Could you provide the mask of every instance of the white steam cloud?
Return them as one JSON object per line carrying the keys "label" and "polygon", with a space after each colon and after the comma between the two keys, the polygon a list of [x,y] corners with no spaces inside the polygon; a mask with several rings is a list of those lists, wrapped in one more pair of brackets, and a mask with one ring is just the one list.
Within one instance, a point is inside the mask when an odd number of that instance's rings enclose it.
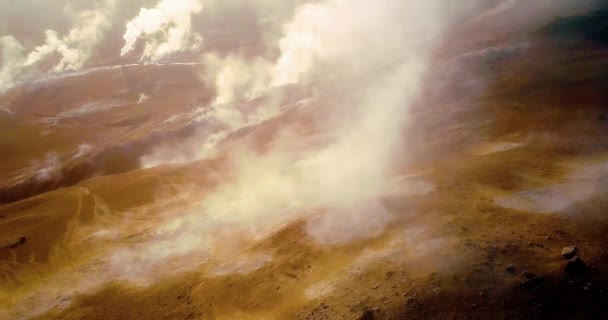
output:
{"label": "white steam cloud", "polygon": [[[432,50],[446,22],[439,7],[440,0],[408,2],[392,0],[369,0],[363,1],[330,0],[298,6],[282,33],[276,41],[280,50],[274,64],[264,57],[254,59],[228,55],[222,59],[210,53],[205,59],[211,63],[207,70],[217,93],[210,117],[233,128],[249,124],[250,109],[244,108],[252,98],[272,96],[289,84],[309,93],[305,108],[314,108],[318,127],[329,128],[312,134],[303,134],[295,128],[305,124],[291,123],[283,126],[271,141],[264,141],[269,148],[261,152],[244,143],[232,147],[228,156],[229,176],[202,199],[199,208],[164,230],[162,237],[131,253],[121,252],[118,261],[137,262],[143,251],[147,268],[165,259],[203,250],[216,250],[222,244],[211,236],[214,230],[231,230],[235,235],[248,234],[256,238],[263,237],[285,223],[304,217],[309,219],[307,230],[311,237],[321,244],[335,244],[378,235],[392,216],[382,203],[390,178],[396,147],[400,145],[403,126],[407,123],[409,105],[416,96]],[[261,103],[253,113],[275,115],[276,101],[271,98],[271,103]],[[189,142],[191,148],[207,149],[207,136]],[[171,158],[170,148],[164,147],[164,156]],[[178,152],[172,150],[179,160],[183,160]]]}
{"label": "white steam cloud", "polygon": [[157,61],[173,53],[195,49],[200,47],[202,43],[202,37],[191,30],[191,24],[192,16],[203,11],[203,5],[201,0],[161,0],[153,9],[141,8],[139,15],[127,23],[126,27],[126,31],[123,37],[125,42],[121,52],[123,56],[136,48],[137,41],[141,38],[146,42],[141,57],[141,61]]}
{"label": "white steam cloud", "polygon": [[90,10],[86,10],[78,14],[75,19],[73,28],[69,31],[67,35],[60,37],[56,31],[48,29],[45,33],[46,39],[45,44],[37,47],[27,57],[24,66],[29,66],[37,64],[54,54],[59,54],[59,62],[53,66],[53,71],[76,70],[81,68],[89,59],[96,45],[103,37],[105,33],[111,26],[110,18],[115,6],[115,0],[105,0],[100,8]]}
{"label": "white steam cloud", "polygon": [[2,65],[0,69],[0,94],[11,88],[16,84],[16,80],[20,72],[20,67],[23,62],[24,49],[17,39],[11,36],[0,37],[0,46],[2,50]]}
{"label": "white steam cloud", "polygon": [[105,33],[111,26],[111,18],[115,10],[115,0],[104,0],[98,7],[80,12],[73,16],[73,27],[67,34],[61,37],[56,30],[45,30],[45,43],[36,47],[26,55],[25,50],[18,40],[11,36],[0,37],[0,45],[2,49],[2,66],[0,70],[0,94],[20,83],[34,67],[41,67],[46,70],[50,68],[51,72],[60,72],[68,70],[79,70],[89,60],[97,44],[102,40]]}
{"label": "white steam cloud", "polygon": [[[150,154],[143,156],[140,160],[142,166],[148,168],[169,163],[188,163],[206,157],[211,154],[216,146],[232,133],[242,128],[259,124],[280,114],[281,110],[279,103],[280,92],[272,92],[269,86],[273,64],[263,57],[256,57],[248,59],[234,53],[222,58],[217,53],[209,53],[204,56],[205,66],[205,80],[214,86],[216,93],[214,100],[208,107],[199,109],[194,115],[197,121],[202,121],[206,126],[193,137],[181,141],[177,144],[161,145],[157,146]],[[262,107],[251,106],[251,101],[262,97],[266,99]]]}
{"label": "white steam cloud", "polygon": [[215,105],[229,104],[244,98],[248,100],[259,97],[262,92],[267,89],[270,77],[268,70],[271,68],[272,64],[264,58],[258,57],[248,61],[241,57],[233,55],[222,58],[215,54],[207,54],[205,60],[207,67],[206,71],[210,77],[210,81],[215,84],[216,92]]}
{"label": "white steam cloud", "polygon": [[[132,210],[151,214],[133,224],[125,223],[112,214],[111,231],[96,233],[99,238],[118,239],[122,229],[139,229],[138,236],[126,243],[116,245],[96,268],[104,268],[97,278],[151,278],[195,268],[215,253],[225,253],[230,241],[244,238],[244,243],[265,237],[287,223],[300,219],[307,221],[305,228],[310,238],[323,245],[334,245],[380,235],[392,217],[382,201],[388,191],[393,195],[399,190],[388,190],[394,178],[393,166],[408,118],[409,107],[417,97],[423,76],[436,43],[449,20],[444,9],[449,0],[404,1],[398,0],[322,0],[300,5],[283,17],[272,17],[286,22],[266,53],[253,57],[237,52],[226,54],[208,52],[204,57],[206,64],[206,80],[216,88],[216,99],[200,113],[219,131],[207,131],[183,142],[179,147],[187,150],[187,156],[173,145],[165,145],[142,159],[143,165],[167,162],[187,162],[205,155],[236,130],[275,117],[282,109],[282,98],[296,88],[307,98],[293,116],[274,124],[272,138],[255,133],[227,147],[221,171],[213,174],[220,184],[211,183],[208,190],[184,192],[179,200],[190,200],[195,195],[200,202],[186,213],[173,212],[171,203],[176,197],[159,194],[157,201]],[[122,55],[135,51],[137,40],[145,41],[141,60],[152,61],[162,59],[168,55],[200,46],[202,38],[191,30],[192,16],[203,11],[202,2],[195,0],[161,0],[154,9],[141,9],[139,15],[128,23]],[[18,64],[24,58],[20,45],[12,39],[2,38],[3,54]],[[57,156],[50,157],[38,165],[40,177],[51,177],[57,169]],[[250,266],[234,269],[249,270],[271,260],[266,256]],[[421,194],[432,188],[422,183],[416,187]],[[76,154],[84,156],[90,147],[82,146]],[[469,9],[474,0],[458,2]],[[299,119],[299,112],[305,113],[313,119]],[[62,65],[69,66],[73,60],[66,58]],[[98,205],[99,209],[110,211],[106,205]],[[268,37],[275,31],[262,30]],[[14,75],[13,69],[6,69],[6,74]],[[158,214],[158,221],[150,216]]]}

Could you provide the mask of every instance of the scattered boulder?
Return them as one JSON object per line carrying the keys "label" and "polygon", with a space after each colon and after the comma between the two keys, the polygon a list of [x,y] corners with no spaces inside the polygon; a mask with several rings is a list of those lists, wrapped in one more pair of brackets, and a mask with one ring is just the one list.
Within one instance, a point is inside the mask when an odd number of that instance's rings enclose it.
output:
{"label": "scattered boulder", "polygon": [[565,267],[565,272],[569,274],[579,274],[583,273],[588,270],[586,269],[588,268],[586,264],[581,260],[579,256],[574,256],[568,261]]}
{"label": "scattered boulder", "polygon": [[568,246],[563,248],[561,254],[564,259],[571,259],[577,255],[578,251],[578,247],[574,246]]}
{"label": "scattered boulder", "polygon": [[545,278],[533,277],[535,278],[530,278],[521,283],[521,287],[527,290],[534,292],[542,291],[547,286],[547,282]]}
{"label": "scattered boulder", "polygon": [[535,278],[535,275],[528,271],[529,270],[525,270],[521,272],[521,275],[526,278],[528,279],[532,279]]}
{"label": "scattered boulder", "polygon": [[373,311],[369,309],[368,309],[363,312],[363,314],[357,319],[360,320],[374,320],[375,318]]}
{"label": "scattered boulder", "polygon": [[515,274],[517,269],[516,268],[513,264],[509,264],[511,265],[508,265],[505,269],[506,272],[512,275],[514,275]]}
{"label": "scattered boulder", "polygon": [[19,247],[25,244],[27,241],[28,240],[27,237],[23,236],[21,237],[20,237],[18,241],[2,248],[7,249],[14,249]]}

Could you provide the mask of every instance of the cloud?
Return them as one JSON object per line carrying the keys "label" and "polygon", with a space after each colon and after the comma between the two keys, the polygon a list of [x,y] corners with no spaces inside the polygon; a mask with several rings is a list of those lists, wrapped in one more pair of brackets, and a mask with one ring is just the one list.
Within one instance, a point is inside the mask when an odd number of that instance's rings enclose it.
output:
{"label": "cloud", "polygon": [[36,181],[41,182],[57,181],[62,175],[61,167],[62,165],[60,161],[59,156],[56,152],[49,152],[42,161],[37,160],[32,163],[35,172],[33,177]]}
{"label": "cloud", "polygon": [[[400,36],[410,37],[410,41],[416,41],[436,35],[437,16],[426,22],[414,15],[410,15],[410,24],[429,29],[430,34],[416,34],[408,27],[397,21],[393,13],[387,11],[388,7],[400,13],[405,6],[392,1],[381,1],[377,3],[362,1],[358,3],[342,0],[333,0],[324,2],[303,4],[296,9],[293,19],[283,27],[283,36],[278,42],[281,54],[273,71],[272,85],[276,86],[291,83],[297,83],[306,80],[313,68],[330,64],[338,65],[343,62],[342,71],[351,68],[355,73],[371,66],[378,66],[382,59],[396,59],[399,55],[394,51],[405,42]],[[438,1],[423,3],[418,1],[409,6],[422,11],[438,10]],[[390,25],[379,23],[376,19],[386,19],[396,24]],[[380,56],[370,55],[373,51]],[[404,56],[412,53],[402,52]],[[359,37],[359,41],[353,41]]]}
{"label": "cloud", "polygon": [[102,40],[105,33],[111,26],[111,17],[115,8],[115,0],[106,0],[97,8],[83,11],[79,13],[74,17],[73,27],[65,36],[60,37],[57,31],[51,30],[45,31],[45,44],[39,46],[29,53],[24,63],[24,67],[36,65],[49,58],[54,54],[59,55],[59,61],[51,69],[56,72],[67,70],[78,70],[88,61],[96,45]]}
{"label": "cloud", "polygon": [[90,144],[86,143],[84,143],[79,145],[76,153],[73,157],[73,159],[79,158],[85,156],[90,153],[94,150],[94,146]]}
{"label": "cloud", "polygon": [[161,0],[153,9],[141,8],[139,15],[127,23],[126,27],[126,31],[123,36],[125,43],[121,51],[121,55],[123,56],[131,52],[136,48],[136,44],[139,39],[144,39],[145,44],[141,58],[142,61],[157,61],[173,53],[191,50],[201,47],[202,41],[202,37],[191,30],[191,24],[192,16],[203,11],[203,3],[199,0]]}
{"label": "cloud", "polygon": [[[284,109],[279,104],[282,94],[278,91],[271,91],[269,85],[273,63],[262,57],[245,58],[237,54],[232,54],[222,57],[215,53],[209,53],[203,56],[205,68],[204,80],[215,88],[216,94],[210,105],[202,107],[191,115],[200,127],[193,136],[176,142],[171,142],[159,145],[151,152],[140,159],[141,166],[147,168],[169,163],[185,163],[195,161],[211,155],[214,148],[232,133],[243,128],[257,125],[280,114]],[[263,99],[263,103],[252,103],[257,98]]]}
{"label": "cloud", "polygon": [[[205,132],[197,138],[201,145],[207,145],[207,139],[217,140],[218,136],[224,137],[241,128],[258,124],[281,114],[282,89],[286,86],[296,85],[300,89],[311,92],[317,90],[308,82],[317,77],[316,81],[329,78],[338,79],[348,87],[343,90],[355,90],[355,80],[374,73],[375,68],[384,68],[413,53],[403,46],[405,37],[411,37],[409,42],[425,41],[437,34],[439,17],[429,20],[422,20],[413,15],[411,25],[421,25],[430,31],[424,36],[416,33],[400,23],[395,26],[377,23],[381,19],[397,23],[399,18],[389,11],[400,12],[405,6],[392,1],[351,3],[343,0],[329,1],[303,4],[294,8],[293,12],[286,14],[286,22],[264,55],[247,57],[239,53],[232,53],[222,56],[214,52],[204,55],[205,66],[204,80],[215,88],[216,96],[210,106],[201,106],[204,120],[223,124],[224,133],[209,135]],[[193,161],[209,154],[196,145],[180,144],[177,151],[169,152],[168,148],[160,147],[143,160],[145,166],[161,164],[165,161],[173,163]],[[436,0],[426,4],[413,4],[412,7],[419,7],[423,10],[435,10],[439,16]],[[253,106],[247,102],[259,97],[270,97],[268,101]],[[274,13],[276,8],[263,4],[258,9],[261,20],[267,19],[261,8],[270,7]],[[335,83],[328,83],[329,86],[336,87]],[[274,29],[274,23],[268,27]],[[266,25],[260,22],[261,27]]]}
{"label": "cloud", "polygon": [[148,100],[149,98],[149,96],[143,93],[141,93],[138,99],[137,104],[141,104]]}
{"label": "cloud", "polygon": [[3,93],[15,85],[20,72],[20,67],[24,58],[24,49],[17,39],[11,36],[0,37],[0,47],[2,50],[2,65],[0,69],[0,94]]}
{"label": "cloud", "polygon": [[215,105],[229,104],[242,99],[250,100],[259,97],[267,87],[269,80],[269,75],[268,71],[272,64],[262,57],[256,57],[248,60],[236,55],[231,54],[223,58],[220,57],[216,54],[211,53],[205,56],[206,68],[206,75],[209,81],[214,84],[216,91]]}
{"label": "cloud", "polygon": [[60,72],[70,70],[77,70],[83,67],[91,56],[95,47],[103,38],[105,33],[111,26],[111,18],[115,8],[115,0],[104,0],[99,6],[94,9],[87,10],[74,14],[72,29],[62,38],[57,31],[51,30],[45,31],[45,43],[36,47],[29,54],[14,36],[5,36],[0,38],[0,46],[2,50],[2,66],[0,70],[0,93],[3,93],[28,78],[33,72],[36,67],[45,70],[50,67],[51,72]]}
{"label": "cloud", "polygon": [[[222,57],[206,55],[208,79],[216,88],[216,100],[205,110],[206,120],[224,124],[223,128],[228,131],[250,123],[249,114],[272,114],[277,103],[261,103],[252,108],[249,103],[252,97],[268,97],[296,86],[308,96],[303,108],[312,108],[314,128],[324,128],[311,134],[300,132],[296,127],[307,126],[296,117],[279,125],[269,141],[244,140],[230,148],[224,162],[228,172],[218,185],[206,193],[200,200],[200,204],[163,233],[162,239],[152,240],[132,253],[122,252],[119,261],[133,261],[130,256],[146,252],[146,266],[154,265],[174,255],[186,255],[203,247],[213,251],[223,241],[211,236],[216,229],[229,230],[234,234],[250,234],[254,240],[262,238],[286,223],[298,219],[309,219],[306,229],[311,238],[321,244],[333,245],[380,234],[392,215],[383,205],[382,199],[391,182],[391,169],[395,160],[395,151],[401,143],[403,129],[407,124],[409,106],[416,97],[432,51],[446,23],[438,6],[441,1],[407,2],[392,0],[357,1],[330,0],[298,6],[275,40],[277,49],[274,62],[267,55],[256,58],[244,57],[238,54]],[[214,149],[207,144],[214,135],[208,133],[195,136],[183,146],[165,145],[161,154],[167,156],[166,160],[184,160],[182,150]],[[269,147],[261,151],[255,147],[257,141]]]}

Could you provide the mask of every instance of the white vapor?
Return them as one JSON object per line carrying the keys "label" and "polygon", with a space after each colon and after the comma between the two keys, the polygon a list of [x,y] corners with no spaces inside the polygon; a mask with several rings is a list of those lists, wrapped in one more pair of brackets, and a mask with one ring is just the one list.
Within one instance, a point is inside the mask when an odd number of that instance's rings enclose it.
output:
{"label": "white vapor", "polygon": [[111,26],[111,15],[114,11],[115,7],[115,0],[105,0],[99,8],[84,11],[76,15],[73,28],[67,34],[61,38],[55,30],[48,30],[44,33],[46,37],[45,44],[37,47],[28,55],[23,66],[30,66],[35,65],[55,54],[59,55],[60,59],[53,67],[53,71],[76,70],[81,68],[89,59],[95,47],[103,37],[105,33]]}
{"label": "white vapor", "polygon": [[138,39],[144,39],[145,45],[141,57],[141,61],[157,61],[173,53],[195,49],[201,46],[202,42],[202,37],[191,30],[191,24],[192,16],[203,11],[203,5],[202,0],[161,0],[153,9],[141,8],[139,15],[127,23],[126,27],[126,31],[123,36],[125,43],[121,50],[122,57],[135,49]]}
{"label": "white vapor", "polygon": [[2,65],[0,69],[0,94],[14,86],[20,71],[20,66],[24,58],[24,48],[13,36],[4,36],[0,38],[0,47],[2,50]]}
{"label": "white vapor", "polygon": [[[212,103],[207,108],[202,108],[195,113],[196,120],[205,123],[205,127],[197,132],[195,136],[169,145],[159,145],[150,153],[141,158],[140,162],[143,167],[148,168],[169,163],[185,163],[194,161],[210,155],[216,146],[232,133],[242,128],[259,124],[280,114],[281,109],[278,103],[280,93],[269,91],[269,85],[273,63],[262,57],[257,57],[246,59],[239,55],[232,54],[222,57],[214,53],[204,55],[205,72],[204,79],[215,87],[216,95]],[[261,108],[248,105],[252,100],[265,96],[265,102]]]}
{"label": "white vapor", "polygon": [[[162,238],[152,240],[131,253],[121,252],[118,262],[145,261],[146,269],[169,258],[206,250],[217,250],[222,247],[222,240],[212,238],[215,230],[230,230],[236,235],[248,234],[257,240],[294,219],[308,218],[306,229],[311,238],[322,244],[336,244],[380,234],[392,215],[383,207],[382,199],[391,180],[391,170],[408,116],[408,107],[416,97],[432,50],[446,23],[439,7],[441,0],[408,2],[393,0],[368,0],[362,1],[328,0],[298,6],[276,43],[279,49],[275,62],[271,63],[266,56],[255,59],[229,55],[223,58],[207,54],[209,81],[216,86],[216,97],[209,116],[231,128],[250,124],[248,103],[252,98],[272,96],[289,84],[310,93],[304,108],[314,108],[315,122],[324,130],[304,135],[298,129],[298,120],[280,127],[272,140],[263,142],[269,148],[261,152],[245,142],[232,146],[227,155],[228,177],[203,197],[199,207],[165,228]],[[256,105],[253,114],[275,114],[276,101]],[[187,142],[191,149],[207,149],[208,137],[202,136]],[[163,155],[181,160],[182,154],[165,145]],[[145,259],[137,258],[144,251]]]}
{"label": "white vapor", "polygon": [[106,32],[111,26],[111,19],[115,9],[116,0],[103,0],[96,8],[82,11],[73,16],[72,27],[66,35],[62,36],[55,30],[45,30],[45,43],[36,47],[28,53],[17,39],[12,36],[5,36],[0,39],[0,45],[2,49],[2,65],[0,69],[0,94],[19,84],[29,76],[36,67],[44,71],[59,72],[76,70],[81,69],[90,58],[96,46],[103,38]]}
{"label": "white vapor", "polygon": [[[250,243],[262,239],[290,223],[301,220],[308,239],[320,245],[337,245],[381,235],[393,217],[385,202],[386,197],[426,193],[433,189],[432,185],[422,182],[410,184],[398,183],[403,165],[399,156],[409,119],[409,108],[417,98],[432,54],[451,19],[473,9],[479,0],[461,0],[455,6],[451,0],[311,0],[277,16],[264,16],[265,7],[283,0],[224,0],[256,7],[260,31],[267,46],[254,54],[245,50],[209,51],[204,54],[205,82],[216,90],[211,104],[181,118],[178,122],[201,121],[204,125],[199,134],[163,145],[140,159],[145,168],[167,163],[184,163],[219,154],[218,161],[204,161],[192,166],[173,166],[164,175],[162,169],[137,171],[137,175],[159,187],[156,199],[136,207],[112,210],[94,190],[86,191],[105,220],[84,231],[101,228],[86,238],[105,249],[82,272],[84,280],[69,281],[83,285],[83,291],[115,279],[155,280],[199,267],[203,262],[238,257],[233,268],[205,269],[221,274],[232,272],[249,272],[272,260],[272,252],[265,252],[253,262],[246,257],[255,247]],[[140,61],[147,63],[161,60],[172,54],[201,47],[203,38],[192,30],[192,16],[203,12],[203,0],[161,0],[153,9],[140,9],[139,15],[127,24],[122,55],[136,51],[138,42],[144,46]],[[38,179],[49,179],[62,172],[58,155],[49,154],[45,160],[33,164]],[[28,58],[18,42],[6,37],[1,39],[4,60],[18,66]],[[3,66],[0,80],[14,83],[19,70]],[[88,112],[115,107],[115,103],[84,105],[77,112]],[[91,146],[84,144],[75,152],[75,157],[90,157]],[[287,104],[296,105],[285,117],[279,118]],[[235,131],[252,125],[260,125],[250,130]],[[78,59],[65,59],[65,67]],[[209,170],[195,173],[178,170]],[[189,172],[194,181],[184,181]],[[146,97],[143,93],[138,101],[144,103]],[[269,12],[284,12],[273,7]]]}
{"label": "white vapor", "polygon": [[57,153],[53,152],[49,152],[42,161],[37,160],[32,162],[33,167],[35,171],[34,176],[35,180],[41,182],[46,182],[56,180],[62,176],[61,167],[61,162]]}
{"label": "white vapor", "polygon": [[215,105],[222,105],[232,103],[239,99],[245,99],[249,100],[258,97],[267,87],[269,79],[268,71],[272,64],[265,59],[258,57],[248,61],[241,57],[234,55],[230,55],[224,58],[219,57],[215,54],[206,54],[205,61],[207,65],[206,71],[210,81],[215,84],[216,92]]}

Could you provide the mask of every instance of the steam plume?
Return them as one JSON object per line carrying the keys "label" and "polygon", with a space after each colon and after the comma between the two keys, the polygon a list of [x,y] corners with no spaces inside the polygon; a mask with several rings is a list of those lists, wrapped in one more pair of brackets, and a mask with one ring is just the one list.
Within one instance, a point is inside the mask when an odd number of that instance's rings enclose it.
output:
{"label": "steam plume", "polygon": [[[306,107],[317,108],[322,101],[331,101],[323,109],[319,108],[317,122],[329,130],[317,133],[323,143],[307,143],[307,138],[287,126],[280,129],[269,150],[259,152],[245,144],[232,149],[229,157],[230,177],[203,198],[198,209],[189,213],[165,231],[162,239],[148,243],[146,249],[138,248],[137,253],[147,252],[145,265],[149,266],[170,256],[187,254],[201,249],[210,250],[220,245],[210,236],[216,228],[261,237],[284,223],[305,216],[311,218],[307,230],[312,238],[323,244],[334,244],[379,234],[391,216],[382,203],[381,198],[387,186],[395,149],[399,145],[403,126],[407,123],[408,106],[416,96],[431,51],[445,23],[438,6],[441,1],[406,2],[390,0],[362,1],[329,0],[323,2],[304,4],[296,9],[291,21],[285,24],[280,39],[275,40],[280,51],[275,63],[255,59],[206,57],[217,66],[209,70],[218,94],[214,104],[228,113],[225,118],[219,110],[212,116],[238,126],[246,116],[236,105],[248,100],[248,96],[267,96],[289,84],[297,86],[311,95]],[[138,261],[131,253],[121,252],[119,261]],[[206,144],[204,138],[192,141],[201,149]],[[274,105],[260,105],[261,112]]]}
{"label": "steam plume", "polygon": [[3,93],[14,85],[17,77],[20,71],[20,66],[23,60],[24,49],[17,39],[11,36],[0,37],[0,46],[2,49],[2,65],[0,69],[0,94]]}
{"label": "steam plume", "polygon": [[37,47],[28,55],[24,63],[24,67],[35,65],[54,54],[58,54],[60,58],[59,62],[53,66],[53,71],[76,70],[81,68],[88,60],[97,44],[103,37],[105,33],[111,26],[110,18],[115,6],[115,0],[105,0],[100,8],[91,10],[87,10],[82,12],[76,16],[73,28],[64,37],[60,37],[56,31],[48,29],[45,33],[46,39],[45,44]]}
{"label": "steam plume", "polygon": [[2,66],[0,70],[0,93],[3,93],[25,79],[33,67],[39,66],[46,67],[43,63],[48,63],[58,57],[57,62],[50,66],[51,71],[58,72],[69,70],[77,70],[83,67],[91,56],[96,45],[102,40],[105,33],[111,26],[111,18],[115,8],[115,0],[104,0],[99,7],[81,12],[74,16],[73,27],[65,36],[61,37],[57,31],[51,30],[45,31],[45,43],[36,47],[28,53],[17,39],[12,36],[5,36],[0,39],[0,45],[2,49]]}
{"label": "steam plume", "polygon": [[191,23],[192,15],[199,13],[203,11],[203,5],[201,0],[161,0],[156,7],[151,9],[141,8],[139,15],[127,23],[124,37],[125,43],[121,51],[122,56],[134,50],[138,39],[144,38],[145,44],[141,58],[142,61],[157,61],[173,53],[195,49],[201,46],[202,42],[202,37],[191,30]]}

